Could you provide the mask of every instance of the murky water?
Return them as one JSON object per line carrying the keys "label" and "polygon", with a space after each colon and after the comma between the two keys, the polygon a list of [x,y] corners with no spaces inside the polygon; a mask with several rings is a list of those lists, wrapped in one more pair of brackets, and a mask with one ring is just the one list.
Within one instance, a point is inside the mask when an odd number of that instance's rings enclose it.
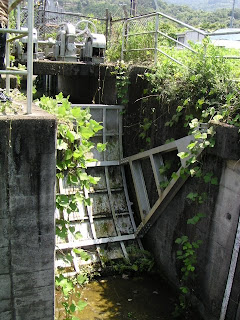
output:
{"label": "murky water", "polygon": [[[127,319],[144,320],[168,320],[172,319],[171,314],[174,308],[174,302],[173,295],[168,286],[156,277],[140,277],[125,279],[118,277],[107,277],[109,278],[100,279],[87,284],[81,291],[81,299],[87,301],[88,304],[82,312],[76,315],[82,320],[123,320]],[[60,302],[60,298],[57,294],[56,313],[56,319],[63,319],[63,309]]]}

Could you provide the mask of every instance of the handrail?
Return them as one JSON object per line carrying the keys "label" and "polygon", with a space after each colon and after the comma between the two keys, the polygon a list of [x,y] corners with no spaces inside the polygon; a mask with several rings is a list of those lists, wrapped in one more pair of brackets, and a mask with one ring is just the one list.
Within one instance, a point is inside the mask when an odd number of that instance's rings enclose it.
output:
{"label": "handrail", "polygon": [[[0,70],[0,74],[6,74],[6,93],[9,94],[10,92],[10,75],[27,75],[27,114],[32,114],[32,91],[33,85],[32,81],[33,69],[33,35],[34,15],[34,11],[33,0],[28,0],[28,30],[21,30],[19,24],[17,27],[20,29],[12,29],[10,28],[0,29],[0,33],[7,33],[6,50],[6,70]],[[27,49],[27,70],[13,69],[10,68],[10,42],[17,39],[21,38],[24,36],[28,36]],[[9,8],[9,13],[17,6],[19,6],[20,0],[16,0],[13,4],[11,4]],[[9,33],[17,34],[19,35],[12,38],[8,38]]]}
{"label": "handrail", "polygon": [[[183,63],[176,59],[172,57],[168,54],[159,48],[158,47],[158,34],[170,40],[192,52],[197,53],[197,51],[185,44],[175,39],[162,31],[158,30],[158,26],[159,16],[161,16],[180,25],[198,33],[199,34],[205,36],[231,35],[232,34],[240,34],[240,31],[228,31],[209,33],[194,27],[179,20],[158,11],[153,13],[142,15],[124,19],[124,24],[122,36],[122,44],[121,59],[124,60],[124,53],[127,52],[137,51],[154,50],[154,63],[157,64],[157,54],[158,52],[164,55],[176,63],[182,66],[187,67]],[[146,34],[152,35],[150,34],[155,34],[154,43],[154,48],[135,48],[127,49],[127,43],[128,37],[132,37],[140,35],[148,35]],[[154,31],[150,31],[138,32],[134,33],[129,31],[128,23],[133,21],[137,21],[144,18],[155,17],[156,15],[156,22]],[[240,59],[240,56],[223,56],[224,59]]]}

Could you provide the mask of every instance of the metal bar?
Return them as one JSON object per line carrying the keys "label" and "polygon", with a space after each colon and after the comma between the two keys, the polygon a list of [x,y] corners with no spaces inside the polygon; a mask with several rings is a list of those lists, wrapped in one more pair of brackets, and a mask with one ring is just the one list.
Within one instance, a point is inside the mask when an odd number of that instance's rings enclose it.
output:
{"label": "metal bar", "polygon": [[163,17],[167,18],[167,19],[177,23],[180,25],[185,27],[189,29],[197,32],[201,34],[206,36],[207,34],[207,33],[199,29],[194,27],[179,20],[167,15],[163,13],[158,11],[157,14]]}
{"label": "metal bar", "polygon": [[[103,132],[102,142],[104,145],[107,141],[106,140],[106,109],[104,108],[102,108],[103,112],[102,114],[103,116],[103,129],[102,133]],[[103,158],[105,162],[106,160],[106,151],[103,151]]]}
{"label": "metal bar", "polygon": [[14,29],[4,28],[0,28],[0,33],[15,33],[19,34],[28,35],[28,31],[26,30]]}
{"label": "metal bar", "polygon": [[186,67],[186,66],[179,61],[174,58],[173,58],[169,55],[163,51],[159,49],[157,49],[157,51],[168,57],[170,59],[180,65]]}
{"label": "metal bar", "polygon": [[102,108],[114,110],[119,109],[119,110],[123,110],[125,107],[120,105],[106,105],[102,104],[104,105],[98,104],[71,104],[72,107],[79,107],[86,108],[97,109]]}
{"label": "metal bar", "polygon": [[138,20],[144,18],[148,18],[156,15],[158,13],[153,12],[155,13],[146,14],[133,17],[126,19],[130,22],[134,20]]}
{"label": "metal bar", "polygon": [[159,146],[149,150],[136,154],[129,157],[124,158],[120,160],[120,164],[126,164],[130,162],[130,161],[134,161],[139,159],[143,159],[148,157],[152,154],[153,155],[159,153],[164,152],[164,153],[173,151],[177,149],[176,142],[177,141],[173,141],[164,145]]}
{"label": "metal bar", "polygon": [[130,161],[130,167],[133,180],[134,186],[136,192],[137,200],[141,217],[142,221],[143,220],[150,210],[150,205],[148,197],[147,191],[143,174],[140,161],[133,161],[135,162]]}
{"label": "metal bar", "polygon": [[128,50],[124,49],[124,52],[130,51],[128,52],[133,51],[141,51],[152,50],[156,50],[153,48],[140,48],[142,49],[138,48],[140,49],[126,49]]}
{"label": "metal bar", "polygon": [[[121,171],[122,178],[123,184],[124,192],[128,209],[129,214],[132,225],[134,232],[136,232],[136,226],[135,221],[133,215],[132,206],[131,208],[132,203],[130,201],[128,191],[126,179],[124,168],[123,166],[120,167]],[[140,249],[143,250],[143,246],[141,241],[140,239],[136,239],[138,243]]]}
{"label": "metal bar", "polygon": [[166,181],[166,177],[160,174],[159,170],[162,165],[163,167],[164,163],[162,157],[160,154],[156,154],[154,155],[150,154],[150,160],[155,181],[159,197],[162,195],[162,191],[160,187],[160,183],[163,181]]}
{"label": "metal bar", "polygon": [[199,33],[203,35],[208,35],[207,33],[201,30],[183,22],[179,20],[165,14],[159,11],[158,12],[150,14],[142,15],[135,17],[127,19],[128,21],[137,20],[144,18],[153,17],[151,16],[159,15],[179,24],[190,29]]}
{"label": "metal bar", "polygon": [[144,236],[159,217],[160,215],[166,208],[176,194],[188,178],[190,176],[186,174],[184,178],[180,178],[180,172],[181,168],[180,168],[177,173],[177,174],[179,178],[176,179],[172,179],[169,184],[163,192],[162,194],[156,202],[142,222],[138,227],[136,233],[135,231],[135,236],[140,238]]}
{"label": "metal bar", "polygon": [[129,35],[124,35],[125,37],[130,36],[142,35],[147,34],[155,34],[155,31],[150,31],[148,32],[135,33],[127,34]]}
{"label": "metal bar", "polygon": [[0,74],[4,74],[8,75],[6,74],[12,75],[10,74],[14,75],[16,74],[17,75],[27,75],[27,71],[25,70],[13,69],[15,70],[9,69],[11,70],[0,70]]}
{"label": "metal bar", "polygon": [[109,32],[109,11],[110,10],[106,9],[106,21],[105,19],[106,25],[106,32],[105,30],[106,38],[106,50],[108,47],[109,34],[108,30]]}
{"label": "metal bar", "polygon": [[154,62],[156,65],[157,61],[157,55],[158,41],[158,37],[159,21],[159,15],[156,15],[155,30],[154,46],[155,47],[154,52]]}
{"label": "metal bar", "polygon": [[[8,42],[6,42],[6,68],[7,70],[10,66],[10,43]],[[6,92],[8,96],[10,92],[10,74],[6,74]],[[8,39],[9,34],[6,35],[7,39]]]}
{"label": "metal bar", "polygon": [[26,36],[24,35],[17,35],[19,36],[12,37],[7,40],[7,42],[12,42],[18,39],[20,39]]}
{"label": "metal bar", "polygon": [[158,33],[167,38],[175,42],[176,43],[177,43],[187,49],[195,53],[197,53],[197,51],[196,51],[190,47],[173,38],[170,36],[169,36],[166,34],[158,30]]}
{"label": "metal bar", "polygon": [[224,294],[223,302],[222,303],[221,312],[219,320],[225,320],[225,318],[229,301],[232,287],[233,282],[237,264],[239,254],[240,244],[240,217],[239,215],[238,225],[235,240],[232,255],[229,271],[228,275],[227,282]]}
{"label": "metal bar", "polygon": [[122,119],[123,118],[122,115],[122,111],[118,111],[118,127],[119,143],[119,158],[120,160],[123,156],[123,145],[122,138],[123,134]]}
{"label": "metal bar", "polygon": [[[61,15],[68,15],[75,16],[79,17],[86,18],[93,20],[106,21],[106,18],[99,18],[88,16],[83,15],[79,13],[67,12],[63,12],[55,11],[47,10],[39,9],[39,13],[40,11],[44,11],[46,13],[53,13]],[[23,8],[24,12],[26,9],[27,8]]]}
{"label": "metal bar", "polygon": [[[118,222],[115,211],[112,195],[110,186],[109,175],[108,167],[105,167],[105,174],[107,187],[109,200],[110,205],[113,218],[113,220],[118,237],[122,236],[120,230],[118,226]],[[123,241],[120,241],[121,248],[125,258],[128,258],[128,254],[126,250],[125,245]]]}
{"label": "metal bar", "polygon": [[84,247],[88,246],[97,245],[116,242],[126,241],[135,239],[135,235],[133,234],[129,234],[131,235],[125,235],[107,238],[93,239],[83,240],[67,243],[65,243],[57,244],[56,247],[57,250],[72,249],[70,248]]}
{"label": "metal bar", "polygon": [[124,22],[122,34],[122,41],[121,56],[121,60],[124,60],[124,52],[125,48],[124,50],[125,40],[125,33],[127,36],[127,31],[126,33],[127,27],[127,20],[124,21]]}
{"label": "metal bar", "polygon": [[34,13],[33,0],[28,0],[28,33],[27,54],[27,73],[28,71],[27,78],[27,114],[31,114],[32,112],[32,99],[33,79],[32,80],[33,72],[33,35],[34,17]]}
{"label": "metal bar", "polygon": [[[107,188],[109,200],[109,202],[112,214],[113,220],[117,235],[121,237],[121,233],[118,226],[118,223],[115,211],[112,195],[110,186],[109,175],[108,167],[105,166],[104,168],[106,181]],[[107,142],[106,139],[106,108],[103,107],[103,144]],[[122,249],[123,255],[126,257],[124,258],[128,258],[128,255],[124,244],[121,240],[120,244]],[[103,156],[105,162],[106,160],[106,153],[107,152],[103,151]]]}
{"label": "metal bar", "polygon": [[204,34],[207,36],[212,36],[225,35],[238,34],[240,33],[239,29],[238,31],[237,30],[235,31],[218,32],[208,33]]}
{"label": "metal bar", "polygon": [[17,23],[17,29],[19,30],[21,27],[20,23],[21,24],[20,20],[21,20],[20,3],[17,7],[17,19],[16,17]]}
{"label": "metal bar", "polygon": [[87,165],[87,168],[92,167],[97,167],[112,166],[117,166],[121,163],[118,161],[98,161],[96,162],[89,162],[85,165]]}
{"label": "metal bar", "polygon": [[[97,238],[96,231],[93,218],[92,210],[92,206],[87,206],[87,211],[90,224],[90,226],[93,238],[95,241]],[[101,258],[101,249],[99,245],[97,243],[96,248],[96,250],[100,260],[102,263]],[[85,198],[89,198],[89,194],[87,189],[85,188],[84,187],[84,192]]]}

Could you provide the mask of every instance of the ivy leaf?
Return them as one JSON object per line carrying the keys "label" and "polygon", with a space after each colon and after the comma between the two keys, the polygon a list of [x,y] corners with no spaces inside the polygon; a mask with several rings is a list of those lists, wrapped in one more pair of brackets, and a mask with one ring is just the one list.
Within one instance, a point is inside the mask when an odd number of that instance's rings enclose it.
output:
{"label": "ivy leaf", "polygon": [[57,149],[60,150],[67,150],[68,148],[68,144],[65,142],[63,141],[65,140],[59,139],[57,141]]}
{"label": "ivy leaf", "polygon": [[190,154],[187,152],[181,152],[176,155],[182,159],[189,157]]}
{"label": "ivy leaf", "polygon": [[[84,300],[79,300],[77,305],[77,309],[78,311],[82,311],[87,305],[87,302],[83,301]],[[78,317],[77,319],[79,320]],[[73,320],[75,320],[74,318]]]}
{"label": "ivy leaf", "polygon": [[214,185],[218,185],[218,181],[217,177],[215,177],[211,179],[211,184]]}
{"label": "ivy leaf", "polygon": [[77,280],[80,285],[82,285],[87,282],[88,282],[88,278],[87,275],[83,274],[79,274],[77,277]]}
{"label": "ivy leaf", "polygon": [[104,143],[106,144],[101,143],[97,143],[97,150],[100,152],[102,152],[106,150],[106,145],[108,144]]}
{"label": "ivy leaf", "polygon": [[72,303],[69,308],[72,313],[74,313],[76,309],[76,305],[73,303]]}
{"label": "ivy leaf", "polygon": [[80,231],[78,231],[74,233],[74,236],[76,240],[82,239],[83,237]]}
{"label": "ivy leaf", "polygon": [[90,137],[94,136],[94,132],[91,128],[87,127],[80,127],[80,132],[83,139],[87,139],[87,141]]}
{"label": "ivy leaf", "polygon": [[70,140],[71,143],[73,143],[75,139],[75,132],[73,131],[68,130],[66,134],[66,138],[69,140]]}
{"label": "ivy leaf", "polygon": [[221,115],[215,115],[213,118],[214,121],[219,122],[222,118],[223,120],[223,116]]}
{"label": "ivy leaf", "polygon": [[204,182],[207,183],[211,181],[212,179],[213,173],[208,173],[202,178],[204,178]]}

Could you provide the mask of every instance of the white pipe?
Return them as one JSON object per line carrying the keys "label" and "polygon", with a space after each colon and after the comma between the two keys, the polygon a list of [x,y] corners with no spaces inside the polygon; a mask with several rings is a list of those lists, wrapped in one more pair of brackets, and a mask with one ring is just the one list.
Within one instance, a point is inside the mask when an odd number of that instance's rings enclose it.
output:
{"label": "white pipe", "polygon": [[239,217],[238,226],[236,234],[234,246],[232,254],[231,262],[229,270],[227,282],[226,286],[223,300],[222,305],[221,312],[219,320],[225,320],[225,318],[229,301],[233,283],[235,271],[236,271],[236,267],[239,253],[240,245],[240,215]]}
{"label": "white pipe", "polygon": [[28,34],[27,53],[27,72],[28,70],[27,79],[27,114],[31,114],[32,112],[32,95],[33,81],[32,77],[33,73],[33,35],[34,15],[33,0],[28,0]]}

